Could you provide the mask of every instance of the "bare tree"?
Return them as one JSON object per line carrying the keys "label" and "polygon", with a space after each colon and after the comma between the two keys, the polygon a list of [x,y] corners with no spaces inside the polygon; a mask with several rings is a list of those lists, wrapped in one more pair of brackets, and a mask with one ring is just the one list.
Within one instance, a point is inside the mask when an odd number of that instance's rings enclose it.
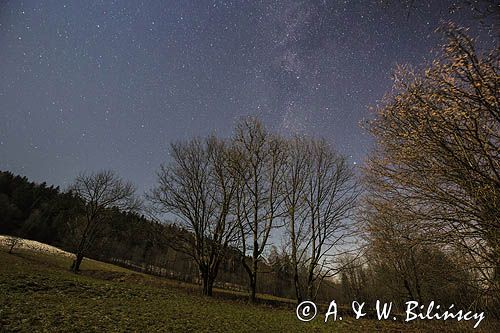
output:
{"label": "bare tree", "polygon": [[5,241],[6,244],[9,249],[8,253],[11,254],[12,254],[14,249],[19,246],[22,245],[22,239],[18,237],[14,236],[6,236]]}
{"label": "bare tree", "polygon": [[425,242],[421,241],[423,235],[418,224],[413,220],[412,215],[407,213],[404,209],[398,209],[394,207],[392,202],[386,202],[377,198],[373,198],[368,195],[365,200],[361,216],[365,223],[365,230],[368,234],[369,244],[369,256],[372,265],[382,268],[390,278],[387,284],[399,287],[397,290],[404,290],[404,300],[417,300],[423,303],[422,280],[423,270],[425,266],[421,264],[418,255],[419,250],[424,246]]}
{"label": "bare tree", "polygon": [[163,165],[158,173],[158,185],[151,193],[149,197],[161,213],[171,213],[178,217],[181,223],[190,233],[181,233],[184,237],[171,242],[174,249],[187,254],[193,258],[197,265],[202,279],[204,295],[211,296],[214,282],[221,262],[224,258],[230,244],[235,241],[239,234],[239,230],[235,218],[231,215],[233,202],[237,184],[230,172],[231,150],[226,143],[213,137],[203,141],[195,139],[185,143],[172,144],[171,151],[172,162],[167,165]]}
{"label": "bare tree", "polygon": [[422,240],[433,241],[446,246],[450,245],[469,259],[469,268],[474,270],[480,286],[485,286],[485,294],[500,296],[500,142],[499,49],[495,48],[490,52],[481,55],[476,50],[473,42],[462,29],[450,25],[443,29],[448,41],[443,50],[443,56],[432,63],[423,74],[406,67],[397,69],[393,92],[384,99],[383,105],[376,110],[376,119],[370,124],[370,129],[377,139],[377,147],[366,168],[370,196],[392,203],[390,207],[408,212],[422,231]]}
{"label": "bare tree", "polygon": [[308,183],[307,206],[309,210],[310,226],[310,233],[308,239],[308,245],[310,249],[306,263],[308,267],[307,284],[309,299],[315,299],[320,286],[324,279],[335,275],[345,267],[339,260],[347,254],[354,254],[353,261],[357,258],[358,249],[354,246],[355,229],[351,218],[360,192],[353,169],[344,156],[337,153],[323,140],[311,142],[311,157],[307,179]]}
{"label": "bare tree", "polygon": [[[334,152],[324,140],[318,140],[299,138],[294,138],[287,150],[287,159],[286,178],[284,183],[285,209],[285,216],[288,233],[290,237],[291,257],[294,268],[294,281],[297,299],[299,303],[306,292],[308,299],[315,299],[322,282],[325,278],[332,277],[342,269],[340,258],[351,252],[355,252],[356,248],[352,246],[354,231],[350,218],[356,203],[359,192],[355,176],[345,157]],[[305,283],[305,293],[300,291],[299,268],[302,264],[306,272]]]}
{"label": "bare tree", "polygon": [[[248,274],[250,291],[249,299],[251,302],[255,301],[258,266],[268,242],[272,229],[276,226],[282,197],[280,192],[283,180],[284,151],[281,139],[268,133],[260,121],[252,118],[241,122],[237,126],[233,141],[235,152],[235,157],[232,164],[233,173],[237,179],[239,189],[236,194],[236,203],[235,210],[240,230],[240,245],[242,264]],[[250,263],[246,258],[250,255]]]}
{"label": "bare tree", "polygon": [[79,175],[70,187],[70,191],[76,195],[83,201],[84,211],[82,231],[78,233],[77,245],[75,253],[76,257],[72,264],[71,269],[74,272],[79,271],[80,265],[87,251],[91,247],[108,217],[109,209],[116,208],[123,211],[129,211],[137,209],[140,205],[140,201],[134,196],[135,188],[132,184],[123,180],[112,171],[103,171],[95,173]]}
{"label": "bare tree", "polygon": [[300,267],[305,259],[306,252],[309,244],[306,244],[309,231],[309,211],[307,208],[307,199],[308,183],[307,178],[310,171],[308,167],[311,161],[309,140],[296,137],[288,142],[285,163],[285,178],[283,184],[283,194],[284,200],[283,205],[286,230],[288,247],[290,252],[291,264],[293,271],[293,281],[296,299],[300,303],[303,297],[301,288],[300,277]]}

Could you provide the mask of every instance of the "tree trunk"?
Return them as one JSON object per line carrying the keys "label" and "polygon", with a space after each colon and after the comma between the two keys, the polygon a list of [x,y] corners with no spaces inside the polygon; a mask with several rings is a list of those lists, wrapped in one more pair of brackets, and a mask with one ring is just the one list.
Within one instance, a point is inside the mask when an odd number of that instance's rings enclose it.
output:
{"label": "tree trunk", "polygon": [[314,275],[314,265],[312,262],[309,266],[309,271],[307,275],[307,296],[310,301],[314,301],[316,297],[314,290],[314,280],[315,282]]}
{"label": "tree trunk", "polygon": [[249,302],[251,303],[255,303],[256,301],[256,282],[257,278],[256,276],[256,272],[254,272],[250,277],[250,287]]}
{"label": "tree trunk", "polygon": [[75,273],[79,271],[80,270],[80,266],[82,261],[84,257],[85,256],[81,253],[77,253],[75,260],[74,260],[70,269]]}
{"label": "tree trunk", "polygon": [[205,296],[209,296],[210,298],[213,294],[213,286],[215,279],[210,272],[205,272],[207,271],[203,272],[202,273],[202,294]]}
{"label": "tree trunk", "polygon": [[300,304],[302,301],[302,297],[300,288],[300,284],[298,271],[296,266],[295,265],[294,272],[294,284],[296,296],[297,302],[297,304]]}
{"label": "tree trunk", "polygon": [[315,299],[314,286],[314,282],[310,279],[308,280],[307,291],[307,295],[309,300],[314,301]]}
{"label": "tree trunk", "polygon": [[291,240],[290,238],[292,249],[291,258],[292,256],[293,274],[294,286],[297,303],[299,305],[302,301],[298,269],[297,250],[297,243],[295,227],[295,217],[294,206],[291,210],[290,228]]}
{"label": "tree trunk", "polygon": [[203,282],[203,295],[211,297],[213,294],[213,282],[209,279],[211,278],[205,278]]}
{"label": "tree trunk", "polygon": [[256,261],[252,258],[252,266],[248,265],[246,261],[244,256],[241,256],[241,263],[246,272],[248,276],[250,294],[249,292],[249,301],[250,303],[254,303],[256,299],[256,274],[257,274],[255,270],[256,265]]}
{"label": "tree trunk", "polygon": [[408,293],[410,301],[411,300],[415,300],[415,298],[413,294],[412,289],[410,285],[410,284],[406,278],[405,277],[403,281],[404,285],[404,286]]}

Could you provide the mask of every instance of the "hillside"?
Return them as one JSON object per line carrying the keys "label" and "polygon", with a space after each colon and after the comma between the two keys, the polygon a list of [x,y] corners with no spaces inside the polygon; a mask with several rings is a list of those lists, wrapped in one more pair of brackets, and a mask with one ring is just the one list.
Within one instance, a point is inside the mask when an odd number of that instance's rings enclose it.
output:
{"label": "hillside", "polygon": [[308,323],[299,322],[296,318],[294,308],[273,307],[266,305],[248,305],[243,298],[230,300],[220,295],[213,299],[199,296],[195,286],[183,285],[173,281],[141,274],[108,264],[90,260],[84,260],[81,274],[77,275],[68,272],[71,258],[51,251],[38,251],[34,249],[15,249],[14,254],[8,254],[6,247],[2,245],[0,252],[0,332],[37,332],[41,331],[60,332],[119,332],[123,331],[142,332],[185,332],[189,331],[208,332],[348,332],[357,331],[361,332],[381,330],[388,331],[433,331],[439,327],[429,327],[371,320],[355,320],[348,318],[342,321],[323,323],[320,318]]}

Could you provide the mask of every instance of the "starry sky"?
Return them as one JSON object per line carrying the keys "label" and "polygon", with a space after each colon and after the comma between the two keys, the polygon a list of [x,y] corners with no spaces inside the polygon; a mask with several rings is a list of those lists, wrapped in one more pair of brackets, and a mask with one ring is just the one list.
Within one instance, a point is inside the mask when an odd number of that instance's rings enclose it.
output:
{"label": "starry sky", "polygon": [[230,135],[235,122],[247,115],[259,116],[270,128],[282,133],[300,133],[324,137],[350,158],[352,164],[360,164],[370,150],[373,141],[359,126],[361,121],[370,118],[369,106],[373,106],[390,88],[392,70],[397,63],[419,64],[429,59],[440,39],[434,32],[441,20],[452,20],[466,26],[471,24],[471,16],[462,10],[450,12],[451,3],[444,1],[417,1],[409,11],[404,1],[281,1],[153,1],[39,1],[0,1],[0,169],[24,175],[38,182],[67,186],[79,172],[112,169],[133,182],[143,191],[154,185],[156,171],[160,164],[168,161],[168,149],[171,142],[214,133],[224,137]]}

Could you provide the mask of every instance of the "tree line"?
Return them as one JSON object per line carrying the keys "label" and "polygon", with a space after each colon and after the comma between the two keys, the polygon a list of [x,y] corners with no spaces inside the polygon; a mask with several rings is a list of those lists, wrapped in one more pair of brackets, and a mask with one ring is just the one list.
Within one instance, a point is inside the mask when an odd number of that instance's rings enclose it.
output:
{"label": "tree line", "polygon": [[[227,141],[213,136],[203,139],[194,139],[172,145],[170,163],[162,166],[158,173],[158,185],[147,195],[157,212],[174,214],[189,232],[189,239],[178,240],[177,249],[191,256],[198,265],[203,281],[204,294],[211,295],[220,264],[229,249],[238,249],[241,263],[247,273],[251,300],[255,300],[258,269],[272,238],[280,235],[285,238],[290,256],[296,297],[299,301],[305,296],[315,298],[319,286],[336,268],[334,258],[345,243],[350,229],[348,218],[353,210],[358,194],[354,173],[345,157],[337,153],[323,140],[300,137],[285,138],[266,130],[261,121],[251,118],[237,124],[234,136]],[[304,265],[308,267],[307,279],[300,283],[299,269]]]}

